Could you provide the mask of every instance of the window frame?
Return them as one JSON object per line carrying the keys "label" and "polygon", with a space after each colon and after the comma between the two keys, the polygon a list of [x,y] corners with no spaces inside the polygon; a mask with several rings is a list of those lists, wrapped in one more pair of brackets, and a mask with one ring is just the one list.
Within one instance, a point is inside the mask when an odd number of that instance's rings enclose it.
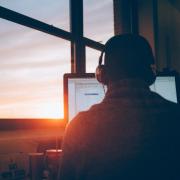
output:
{"label": "window frame", "polygon": [[[51,25],[30,17],[14,11],[4,7],[0,6],[0,18],[10,21],[14,23],[40,31],[44,33],[58,37],[68,41],[70,41],[71,46],[71,73],[86,73],[86,46],[91,48],[94,49],[101,51],[104,49],[104,45],[102,43],[98,42],[95,41],[86,37],[84,37],[83,28],[83,0],[69,0],[70,14],[70,32],[64,30],[60,28],[55,27]],[[28,122],[24,119],[2,119],[0,123],[2,125],[0,129],[0,131],[4,130],[15,129],[19,128],[22,129],[29,127],[30,129],[35,126],[35,119],[28,119],[27,118]],[[47,119],[46,118],[47,122],[46,125],[41,125],[44,123],[37,123],[39,128],[43,127],[42,128],[49,124]],[[60,123],[58,123],[61,127],[65,125],[65,121],[61,119]],[[51,125],[50,127],[54,128],[55,125]],[[29,126],[26,125],[28,124]]]}

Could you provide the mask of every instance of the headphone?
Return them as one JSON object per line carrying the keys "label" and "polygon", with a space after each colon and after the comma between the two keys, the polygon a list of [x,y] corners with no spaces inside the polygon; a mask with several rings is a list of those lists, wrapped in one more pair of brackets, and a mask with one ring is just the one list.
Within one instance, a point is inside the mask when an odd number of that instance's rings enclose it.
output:
{"label": "headphone", "polygon": [[[107,85],[108,84],[108,80],[107,67],[105,64],[102,64],[104,58],[103,58],[105,51],[105,49],[103,49],[99,58],[99,62],[97,67],[96,69],[95,76],[98,81],[99,82],[104,85]],[[149,86],[152,85],[155,81],[156,77],[156,73],[154,69],[155,65],[156,64],[152,63],[146,70],[144,77],[143,77],[146,82]],[[152,53],[149,58],[151,62],[154,62],[154,58]]]}
{"label": "headphone", "polygon": [[102,64],[103,58],[104,52],[105,54],[105,48],[101,53],[100,58],[99,56],[99,61],[98,65],[96,69],[95,75],[97,80],[99,80],[97,81],[103,84],[103,85],[107,85],[108,84],[108,80],[106,68],[105,64]]}

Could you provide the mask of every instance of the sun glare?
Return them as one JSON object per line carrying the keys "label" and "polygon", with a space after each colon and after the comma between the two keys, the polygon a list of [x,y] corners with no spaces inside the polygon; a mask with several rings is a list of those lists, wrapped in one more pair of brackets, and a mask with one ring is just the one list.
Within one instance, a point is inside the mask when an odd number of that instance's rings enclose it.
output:
{"label": "sun glare", "polygon": [[37,115],[40,116],[41,118],[52,119],[58,119],[63,118],[63,107],[60,107],[60,103],[46,103],[48,104],[43,104],[41,108],[37,110],[39,111],[35,113],[39,114]]}

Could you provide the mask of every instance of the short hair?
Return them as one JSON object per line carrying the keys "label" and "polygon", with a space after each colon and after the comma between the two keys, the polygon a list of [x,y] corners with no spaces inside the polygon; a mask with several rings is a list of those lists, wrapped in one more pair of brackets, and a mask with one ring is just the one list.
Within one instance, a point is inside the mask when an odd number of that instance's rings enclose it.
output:
{"label": "short hair", "polygon": [[105,56],[105,63],[104,61],[107,71],[108,75],[113,79],[111,80],[117,80],[121,78],[122,77],[133,78],[137,77],[141,78],[145,76],[149,76],[149,71],[152,71],[150,67],[151,65],[155,63],[151,47],[147,40],[143,37],[139,35],[133,34],[125,34],[121,35],[118,35],[113,37],[109,39],[105,45],[105,50],[104,48]]}

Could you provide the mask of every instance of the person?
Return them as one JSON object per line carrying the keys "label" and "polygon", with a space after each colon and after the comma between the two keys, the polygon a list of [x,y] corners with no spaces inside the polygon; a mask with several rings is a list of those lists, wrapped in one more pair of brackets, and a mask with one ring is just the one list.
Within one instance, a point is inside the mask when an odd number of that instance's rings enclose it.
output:
{"label": "person", "polygon": [[[179,162],[180,128],[179,124],[180,118],[180,109],[179,105],[166,100],[159,95],[150,91],[149,86],[155,81],[154,60],[152,50],[147,40],[141,36],[132,34],[124,34],[115,36],[108,40],[102,53],[99,62],[96,72],[96,76],[99,81],[107,86],[107,91],[103,100],[100,104],[93,105],[88,111],[80,112],[69,124],[65,132],[62,148],[63,152],[60,170],[59,180],[145,180],[154,180],[158,179],[169,180],[173,180],[180,179],[180,169]],[[103,56],[105,53],[104,64],[103,63]]]}

